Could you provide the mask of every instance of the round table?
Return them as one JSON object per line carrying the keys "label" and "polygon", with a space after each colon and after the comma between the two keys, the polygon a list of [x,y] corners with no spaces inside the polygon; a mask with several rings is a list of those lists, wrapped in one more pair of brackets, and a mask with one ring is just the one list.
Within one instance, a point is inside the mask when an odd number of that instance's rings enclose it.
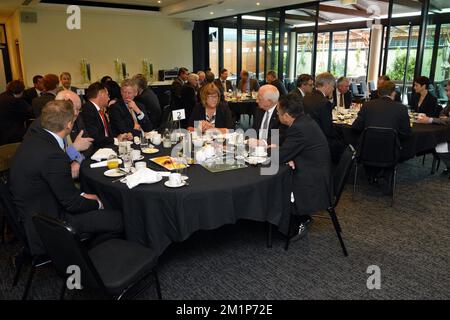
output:
{"label": "round table", "polygon": [[[414,123],[412,127],[412,135],[406,138],[401,141],[402,148],[401,153],[401,159],[404,160],[409,159],[420,153],[432,150],[440,143],[450,141],[450,126],[439,125],[435,124],[428,124]],[[360,132],[352,129],[350,125],[346,124],[335,124],[336,129],[341,132],[345,142],[354,146],[358,145],[360,134]]]}
{"label": "round table", "polygon": [[[109,178],[103,175],[107,168],[90,168],[91,160],[85,160],[82,165],[80,176],[84,190],[98,194],[107,208],[121,209],[123,214],[126,238],[143,244],[154,250],[160,256],[171,243],[185,241],[194,231],[215,229],[226,224],[233,224],[240,219],[246,219],[270,223],[276,225],[282,232],[287,233],[289,219],[291,171],[287,166],[281,167],[276,175],[266,176],[260,175],[260,168],[250,166],[245,168],[217,173],[212,173],[199,165],[191,165],[187,170],[189,185],[178,188],[169,188],[163,185],[166,178],[156,184],[140,185],[130,190],[127,185],[120,182],[113,183],[114,178]],[[148,167],[157,171],[165,171],[165,169],[149,161],[148,158],[169,154],[170,149],[163,149],[160,144],[160,152],[150,156],[145,156]]]}
{"label": "round table", "polygon": [[249,122],[251,121],[250,120],[254,114],[258,106],[255,99],[247,99],[243,100],[236,101],[232,100],[228,100],[227,103],[232,113],[235,120],[237,121],[239,120],[241,115],[245,114],[249,116]]}

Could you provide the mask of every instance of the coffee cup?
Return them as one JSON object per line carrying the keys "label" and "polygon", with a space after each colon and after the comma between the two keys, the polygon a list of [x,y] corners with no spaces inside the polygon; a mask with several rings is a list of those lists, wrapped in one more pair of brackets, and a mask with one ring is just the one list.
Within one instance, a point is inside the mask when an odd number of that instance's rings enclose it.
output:
{"label": "coffee cup", "polygon": [[159,134],[154,134],[151,139],[152,144],[157,145],[161,144],[161,135]]}
{"label": "coffee cup", "polygon": [[196,138],[198,139],[193,140],[193,143],[195,147],[202,147],[204,143],[204,140],[200,138]]}
{"label": "coffee cup", "polygon": [[136,170],[140,170],[146,168],[147,166],[146,162],[142,161],[138,162],[136,162],[135,165]]}
{"label": "coffee cup", "polygon": [[132,150],[131,152],[131,156],[133,161],[139,160],[141,156],[141,151],[139,150]]}
{"label": "coffee cup", "polygon": [[169,183],[173,186],[177,186],[181,184],[182,182],[182,178],[180,173],[171,173],[169,176]]}

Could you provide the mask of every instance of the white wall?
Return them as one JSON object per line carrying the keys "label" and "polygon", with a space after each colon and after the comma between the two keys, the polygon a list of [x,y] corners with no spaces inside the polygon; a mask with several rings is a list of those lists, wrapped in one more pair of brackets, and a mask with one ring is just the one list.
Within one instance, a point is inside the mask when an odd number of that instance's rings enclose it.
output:
{"label": "white wall", "polygon": [[115,78],[114,60],[117,58],[127,64],[127,72],[131,75],[142,72],[142,60],[146,58],[153,66],[154,72],[157,77],[157,70],[184,66],[192,70],[192,31],[183,29],[181,24],[178,20],[161,17],[154,13],[122,12],[115,10],[90,10],[82,8],[81,15],[81,30],[67,30],[66,25],[66,20],[68,16],[65,11],[65,5],[57,9],[41,8],[32,11],[37,12],[37,23],[20,23],[21,32],[25,80],[30,86],[34,74],[54,73],[59,75],[63,71],[71,72],[73,85],[80,84],[82,80],[80,69],[80,63],[83,58],[90,64],[92,81],[98,80],[105,75],[109,75]]}

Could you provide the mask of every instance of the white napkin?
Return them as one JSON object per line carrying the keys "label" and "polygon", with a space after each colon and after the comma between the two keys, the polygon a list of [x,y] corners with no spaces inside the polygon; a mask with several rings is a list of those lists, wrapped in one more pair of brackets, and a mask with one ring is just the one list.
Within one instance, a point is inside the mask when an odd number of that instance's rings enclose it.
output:
{"label": "white napkin", "polygon": [[211,146],[205,146],[196,152],[195,157],[196,161],[199,162],[203,162],[210,158],[214,157],[215,155],[214,148]]}
{"label": "white napkin", "polygon": [[[95,163],[93,163],[89,166],[92,168],[107,167],[107,160],[99,162]],[[120,166],[121,163],[122,165],[122,161],[121,159],[117,159]]]}
{"label": "white napkin", "polygon": [[142,183],[153,183],[157,182],[162,179],[160,173],[147,168],[143,168],[126,177],[126,183],[130,190],[131,189],[138,185]]}
{"label": "white napkin", "polygon": [[96,151],[94,155],[91,156],[91,159],[96,161],[100,161],[106,159],[107,159],[112,155],[117,156],[116,152],[113,150],[109,148],[102,148]]}

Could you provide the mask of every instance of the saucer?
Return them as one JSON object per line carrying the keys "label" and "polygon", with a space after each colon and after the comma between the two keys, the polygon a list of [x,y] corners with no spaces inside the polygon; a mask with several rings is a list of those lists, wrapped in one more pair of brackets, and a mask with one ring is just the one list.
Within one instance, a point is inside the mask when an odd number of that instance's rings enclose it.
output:
{"label": "saucer", "polygon": [[251,153],[251,157],[259,158],[263,157],[267,157],[268,153],[266,152],[265,152],[261,154]]}
{"label": "saucer", "polygon": [[159,152],[159,149],[155,148],[146,148],[142,149],[142,152],[145,154],[153,154]]}
{"label": "saucer", "polygon": [[245,157],[245,162],[246,162],[250,164],[260,164],[264,163],[269,159],[265,157],[259,157],[251,156],[246,158]]}
{"label": "saucer", "polygon": [[134,162],[139,161],[144,159],[144,157],[142,154],[139,158],[135,159],[133,159]]}
{"label": "saucer", "polygon": [[120,171],[117,169],[111,169],[104,172],[104,174],[105,176],[110,177],[120,177],[125,175],[125,173],[121,171]]}
{"label": "saucer", "polygon": [[185,184],[184,180],[181,184],[177,185],[172,185],[169,180],[168,180],[164,182],[164,184],[166,187],[173,188],[177,188],[185,185]]}

